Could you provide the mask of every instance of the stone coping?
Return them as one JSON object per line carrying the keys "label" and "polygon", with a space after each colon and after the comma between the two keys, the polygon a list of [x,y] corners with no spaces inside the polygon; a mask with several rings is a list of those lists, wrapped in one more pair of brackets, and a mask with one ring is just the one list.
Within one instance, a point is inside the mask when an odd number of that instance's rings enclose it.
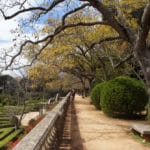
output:
{"label": "stone coping", "polygon": [[59,102],[52,111],[48,112],[44,119],[33,128],[13,149],[14,150],[36,150],[40,149],[40,147],[49,133],[53,127],[55,123],[55,122],[59,116],[64,112],[62,111],[64,106],[67,102],[68,99],[70,95],[70,93],[68,93],[66,97],[61,101],[60,100],[60,104]]}
{"label": "stone coping", "polygon": [[131,125],[131,128],[136,131],[142,135],[150,135],[150,125],[144,124],[135,124]]}

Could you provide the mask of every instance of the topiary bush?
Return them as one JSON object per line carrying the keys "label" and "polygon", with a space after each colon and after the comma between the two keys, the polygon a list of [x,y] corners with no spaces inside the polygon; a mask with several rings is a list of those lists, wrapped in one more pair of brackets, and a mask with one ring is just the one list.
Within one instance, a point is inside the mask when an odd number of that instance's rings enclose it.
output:
{"label": "topiary bush", "polygon": [[100,101],[102,109],[104,112],[106,114],[112,117],[126,117],[130,118],[135,116],[138,112],[140,112],[145,109],[145,107],[148,101],[148,96],[143,83],[141,81],[125,76],[121,76],[111,80],[106,84],[101,93],[101,101]]}
{"label": "topiary bush", "polygon": [[92,101],[96,108],[100,110],[101,108],[100,103],[100,99],[101,91],[106,82],[104,82],[97,84],[91,91],[90,96]]}

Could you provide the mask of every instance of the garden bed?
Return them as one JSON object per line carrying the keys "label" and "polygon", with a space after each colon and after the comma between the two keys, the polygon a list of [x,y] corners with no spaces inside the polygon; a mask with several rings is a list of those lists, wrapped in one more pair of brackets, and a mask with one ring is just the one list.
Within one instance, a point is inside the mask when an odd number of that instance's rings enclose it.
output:
{"label": "garden bed", "polygon": [[23,128],[19,128],[21,129],[13,130],[13,131],[12,133],[9,129],[9,132],[6,128],[4,133],[3,131],[0,135],[2,137],[6,137],[4,138],[1,140],[0,141],[0,149],[5,147],[5,146],[8,142],[13,140],[17,138],[18,135],[22,132],[23,132],[24,129]]}

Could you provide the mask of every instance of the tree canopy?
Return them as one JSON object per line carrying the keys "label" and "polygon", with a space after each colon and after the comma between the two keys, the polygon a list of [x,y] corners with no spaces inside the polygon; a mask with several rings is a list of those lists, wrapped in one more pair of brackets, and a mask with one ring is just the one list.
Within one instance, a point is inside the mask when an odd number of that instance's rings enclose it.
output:
{"label": "tree canopy", "polygon": [[[16,30],[16,33],[26,33],[28,29],[24,26],[33,27],[33,40],[25,38],[21,42],[17,39],[21,39],[22,35],[18,34],[14,42],[15,49],[19,48],[17,52],[14,56],[11,56],[10,62],[7,64],[6,69],[10,68],[17,58],[21,54],[29,58],[31,63],[26,66],[31,66],[33,63],[35,67],[41,66],[40,68],[44,69],[43,65],[45,62],[51,61],[50,65],[59,66],[60,70],[65,70],[77,75],[85,78],[90,79],[97,74],[97,69],[101,68],[107,77],[107,71],[112,69],[105,68],[110,63],[114,68],[132,58],[139,63],[143,72],[148,88],[150,87],[150,63],[149,59],[150,55],[149,47],[150,9],[150,1],[144,0],[131,0],[130,2],[126,0],[115,0],[111,1],[105,0],[48,0],[35,3],[30,3],[30,0],[19,1],[17,0],[13,1],[8,0],[7,5],[4,0],[2,0],[0,7],[1,13],[6,20],[12,19],[19,16],[21,18],[19,24],[20,30]],[[42,30],[36,30],[36,25],[41,23],[44,26]],[[24,19],[22,16],[23,14],[28,14]],[[49,56],[47,60],[45,56]],[[46,67],[50,67],[48,63]],[[59,74],[57,70],[55,74]],[[10,12],[14,9],[13,13]]]}

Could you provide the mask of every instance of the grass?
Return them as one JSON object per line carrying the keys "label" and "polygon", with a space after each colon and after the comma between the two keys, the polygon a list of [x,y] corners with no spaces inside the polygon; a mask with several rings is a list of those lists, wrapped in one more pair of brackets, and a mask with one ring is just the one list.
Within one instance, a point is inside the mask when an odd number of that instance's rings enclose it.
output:
{"label": "grass", "polygon": [[17,137],[23,130],[22,128],[20,129],[18,129],[11,133],[6,137],[2,140],[0,142],[0,148],[4,147],[9,141],[11,141]]}
{"label": "grass", "polygon": [[11,124],[3,124],[1,125],[0,123],[0,129],[11,127],[14,125]]}
{"label": "grass", "polygon": [[0,133],[1,131],[0,136],[0,140],[4,139],[4,138],[12,132],[14,131],[14,128],[12,127],[10,128],[6,128],[0,129]]}
{"label": "grass", "polygon": [[145,145],[146,146],[150,147],[150,142],[149,142],[144,139],[137,133],[133,133],[135,139],[139,142]]}
{"label": "grass", "polygon": [[0,123],[2,121],[9,121],[10,119],[10,117],[1,117],[0,119]]}
{"label": "grass", "polygon": [[[5,113],[5,108],[2,106],[0,106],[0,128],[4,128],[12,127],[13,126],[11,122],[10,116],[6,114]],[[0,129],[0,130],[1,130],[2,129]]]}
{"label": "grass", "polygon": [[[18,114],[21,112],[22,108],[22,106],[17,107],[15,106],[0,106],[0,149],[3,149],[8,142],[13,141],[17,138],[18,138],[18,136],[24,129],[21,128],[17,130],[13,130],[15,129],[12,127],[11,119],[9,119],[11,115],[9,111],[10,110],[14,110],[15,113]],[[37,102],[31,102],[33,103],[28,103],[26,106],[25,114],[26,113],[32,111],[36,111],[39,106],[39,103]],[[49,106],[48,110],[49,110],[53,109],[56,104],[53,104]]]}
{"label": "grass", "polygon": [[0,115],[3,115],[4,113],[4,107],[2,106],[0,106]]}
{"label": "grass", "polygon": [[10,120],[0,120],[0,124],[5,124],[10,123]]}

